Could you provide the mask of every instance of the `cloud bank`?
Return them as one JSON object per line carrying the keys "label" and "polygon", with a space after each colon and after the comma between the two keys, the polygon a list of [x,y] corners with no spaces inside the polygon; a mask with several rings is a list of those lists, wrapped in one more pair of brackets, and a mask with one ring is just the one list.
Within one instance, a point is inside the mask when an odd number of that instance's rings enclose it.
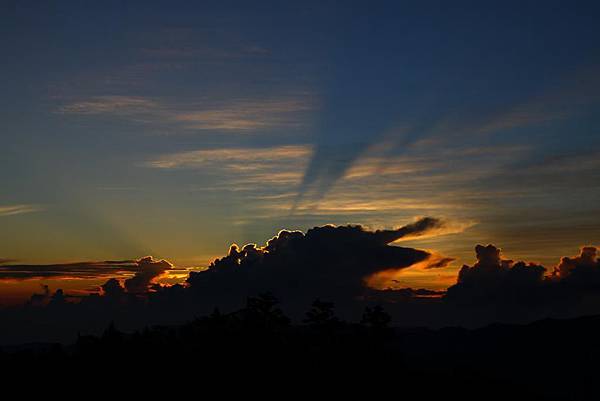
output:
{"label": "cloud bank", "polygon": [[173,268],[172,264],[164,260],[154,260],[151,255],[137,260],[105,261],[93,261],[59,264],[36,265],[18,264],[0,264],[0,280],[18,280],[52,278],[95,279],[109,277],[121,277],[126,278],[125,285],[128,291],[134,293],[145,292],[154,279]]}
{"label": "cloud bank", "polygon": [[59,289],[53,292],[47,287],[33,295],[25,308],[0,313],[0,320],[14,319],[14,338],[22,338],[19,323],[29,327],[32,322],[63,321],[66,326],[56,328],[71,333],[81,328],[67,326],[74,324],[101,328],[114,319],[123,327],[137,328],[144,325],[174,323],[211,313],[216,308],[225,313],[241,309],[248,298],[269,291],[282,301],[282,307],[292,319],[300,319],[316,298],[334,303],[338,315],[349,320],[358,318],[366,305],[384,304],[397,325],[441,326],[456,325],[472,327],[497,322],[525,322],[550,317],[568,317],[600,313],[600,264],[597,246],[585,246],[577,256],[563,258],[552,270],[533,262],[507,260],[495,245],[475,246],[476,263],[461,267],[454,284],[445,291],[402,287],[402,275],[411,271],[446,270],[453,258],[431,251],[399,246],[393,243],[404,238],[424,237],[444,226],[444,221],[427,217],[393,230],[370,230],[358,225],[316,227],[305,232],[283,230],[264,244],[232,245],[226,256],[214,260],[206,270],[189,272],[185,284],[161,285],[156,279],[175,268],[167,260],[156,260],[149,256],[136,260],[44,265],[0,265],[0,278],[13,280],[35,277],[83,277],[108,278],[101,287],[101,294],[73,295]]}
{"label": "cloud bank", "polygon": [[502,258],[501,250],[493,245],[477,245],[475,249],[478,262],[471,266],[464,265],[458,275],[456,284],[449,287],[444,299],[450,304],[485,310],[492,310],[499,316],[507,317],[525,314],[540,315],[571,315],[600,313],[600,262],[598,258],[598,247],[588,246],[581,248],[580,255],[573,257],[563,257],[558,265],[550,272],[545,267],[535,263],[522,261],[516,262]]}

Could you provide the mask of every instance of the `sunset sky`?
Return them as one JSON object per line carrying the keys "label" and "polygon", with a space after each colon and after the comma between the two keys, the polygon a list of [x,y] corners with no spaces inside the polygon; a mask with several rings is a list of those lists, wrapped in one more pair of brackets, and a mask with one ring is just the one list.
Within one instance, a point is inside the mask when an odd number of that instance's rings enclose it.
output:
{"label": "sunset sky", "polygon": [[[34,264],[137,259],[150,254],[179,268],[205,267],[213,258],[226,255],[230,244],[264,243],[282,229],[304,230],[327,224],[360,224],[369,229],[395,229],[426,215],[444,219],[445,227],[422,238],[397,243],[456,259],[445,271],[407,273],[405,285],[439,289],[450,285],[462,263],[473,263],[475,244],[496,244],[508,259],[535,261],[553,268],[562,256],[578,254],[580,246],[600,244],[600,2],[538,2],[402,2],[245,2],[211,1],[69,2],[1,1],[0,12],[0,121],[0,264]],[[39,292],[41,283],[56,288],[62,283],[38,278],[34,280],[0,280],[3,295]],[[81,278],[62,287],[85,291],[106,279]]]}

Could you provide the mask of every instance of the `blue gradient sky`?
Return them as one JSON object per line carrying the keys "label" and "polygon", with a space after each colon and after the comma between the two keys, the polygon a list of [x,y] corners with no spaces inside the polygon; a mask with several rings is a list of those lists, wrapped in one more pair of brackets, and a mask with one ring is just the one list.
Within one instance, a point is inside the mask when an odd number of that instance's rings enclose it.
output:
{"label": "blue gradient sky", "polygon": [[578,246],[598,243],[600,236],[600,61],[598,2],[327,2],[67,2],[3,1],[0,11],[0,91],[0,258],[35,263],[130,258],[151,254],[184,266],[200,265],[225,253],[230,243],[263,242],[283,228],[303,229],[327,223],[359,223],[373,228],[396,227],[423,215],[443,217],[450,221],[447,231],[425,240],[404,242],[457,258],[455,266],[471,261],[475,243],[495,243],[509,257],[555,264],[562,255],[576,254]]}

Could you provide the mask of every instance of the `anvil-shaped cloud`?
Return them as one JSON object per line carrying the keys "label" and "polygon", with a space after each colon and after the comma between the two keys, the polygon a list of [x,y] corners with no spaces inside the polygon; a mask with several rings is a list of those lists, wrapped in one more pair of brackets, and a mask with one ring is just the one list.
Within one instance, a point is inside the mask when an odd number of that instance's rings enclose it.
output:
{"label": "anvil-shaped cloud", "polygon": [[250,243],[240,249],[236,244],[232,245],[227,256],[214,261],[207,270],[200,272],[191,272],[188,281],[192,290],[201,298],[203,305],[234,308],[245,300],[247,296],[266,291],[272,291],[290,305],[303,308],[316,297],[326,295],[340,305],[346,302],[353,302],[367,290],[364,284],[364,278],[378,271],[392,268],[401,269],[425,260],[431,255],[427,251],[388,245],[404,237],[422,235],[443,225],[443,221],[428,217],[394,230],[367,231],[362,226],[323,226],[310,229],[305,234],[299,231],[282,231],[262,247]]}

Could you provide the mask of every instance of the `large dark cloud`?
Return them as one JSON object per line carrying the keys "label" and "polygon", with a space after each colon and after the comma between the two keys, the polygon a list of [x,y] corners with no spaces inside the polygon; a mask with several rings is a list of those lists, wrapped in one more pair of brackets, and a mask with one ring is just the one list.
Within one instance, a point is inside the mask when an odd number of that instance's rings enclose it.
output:
{"label": "large dark cloud", "polygon": [[204,304],[225,306],[231,308],[241,305],[247,296],[266,291],[272,291],[283,300],[284,304],[292,308],[305,308],[315,298],[321,296],[335,301],[340,307],[354,302],[367,292],[363,279],[375,272],[392,268],[401,269],[422,261],[431,256],[427,251],[389,245],[393,242],[404,237],[422,235],[443,225],[439,219],[424,218],[395,230],[369,231],[360,226],[326,226],[313,228],[304,233],[297,231],[282,231],[275,237],[269,240],[263,248],[250,243],[240,249],[236,244],[231,247],[227,256],[214,261],[206,271],[190,273],[188,280],[191,290],[201,298]]}

